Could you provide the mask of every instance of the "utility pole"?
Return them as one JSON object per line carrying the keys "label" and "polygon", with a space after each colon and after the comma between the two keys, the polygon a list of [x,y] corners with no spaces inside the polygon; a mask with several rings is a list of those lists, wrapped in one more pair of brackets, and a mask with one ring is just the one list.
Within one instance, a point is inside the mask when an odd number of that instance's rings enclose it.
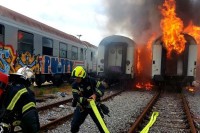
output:
{"label": "utility pole", "polygon": [[83,35],[80,34],[78,35],[77,35],[80,41],[80,37]]}

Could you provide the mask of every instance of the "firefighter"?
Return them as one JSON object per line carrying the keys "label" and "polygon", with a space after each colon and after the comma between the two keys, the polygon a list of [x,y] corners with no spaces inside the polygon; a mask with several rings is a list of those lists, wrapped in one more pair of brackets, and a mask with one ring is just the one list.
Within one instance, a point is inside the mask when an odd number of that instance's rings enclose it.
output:
{"label": "firefighter", "polygon": [[83,123],[87,116],[89,114],[97,126],[100,132],[104,132],[99,122],[89,104],[89,100],[92,99],[98,104],[99,101],[100,103],[100,96],[101,98],[104,94],[104,91],[107,86],[106,86],[107,84],[103,82],[97,81],[95,79],[88,76],[87,76],[86,72],[83,67],[79,66],[77,66],[72,72],[71,76],[75,78],[75,80],[72,84],[72,89],[73,99],[72,106],[76,106],[76,109],[75,109],[73,118],[71,124],[71,132],[74,133],[78,132],[81,125]]}
{"label": "firefighter", "polygon": [[[1,98],[1,108],[0,125],[0,130],[5,132],[12,133],[38,133],[40,127],[38,113],[36,109],[36,105],[34,93],[28,88],[31,84],[30,78],[34,75],[32,71],[32,70],[25,66],[25,67],[20,68],[17,72],[17,73],[10,74],[9,76],[3,73],[0,73],[0,80],[3,86],[4,87],[1,87]],[[8,82],[8,78],[9,80],[9,85]]]}

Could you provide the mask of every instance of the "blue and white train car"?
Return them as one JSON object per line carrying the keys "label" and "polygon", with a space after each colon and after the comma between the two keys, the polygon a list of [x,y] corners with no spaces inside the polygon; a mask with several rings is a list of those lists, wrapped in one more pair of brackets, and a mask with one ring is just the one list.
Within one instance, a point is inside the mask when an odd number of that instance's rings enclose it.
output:
{"label": "blue and white train car", "polygon": [[[63,80],[69,79],[71,71],[75,66],[79,65],[84,66],[87,70],[86,63],[87,59],[86,54],[95,55],[96,52],[95,49],[88,47],[80,40],[74,36],[63,32],[44,24],[23,15],[6,8],[0,5],[0,71],[8,74],[16,72],[20,67],[27,66],[33,70],[36,74],[35,79],[36,84],[40,86],[43,83],[47,81],[51,81],[55,84],[58,85],[63,82]],[[90,51],[90,53],[86,52]]]}
{"label": "blue and white train car", "polygon": [[86,52],[87,50],[85,57],[86,57],[85,64],[86,69],[88,74],[91,76],[95,77],[96,76],[97,68],[97,53],[98,47],[95,46],[89,43],[90,42],[83,41],[83,42],[87,47]]}

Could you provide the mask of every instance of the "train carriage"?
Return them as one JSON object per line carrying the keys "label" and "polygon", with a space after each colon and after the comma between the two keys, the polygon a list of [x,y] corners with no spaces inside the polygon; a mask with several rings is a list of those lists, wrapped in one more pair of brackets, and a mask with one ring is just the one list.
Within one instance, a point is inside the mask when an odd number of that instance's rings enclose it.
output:
{"label": "train carriage", "polygon": [[127,37],[118,35],[113,35],[105,38],[101,41],[98,47],[98,55],[97,60],[98,58],[97,65],[97,72],[100,77],[108,79],[111,82],[115,82],[119,80],[120,78],[133,79],[134,77],[134,66],[135,42],[131,39]]}
{"label": "train carriage", "polygon": [[[38,86],[47,81],[51,81],[55,84],[58,85],[65,80],[69,79],[71,71],[75,66],[80,65],[87,69],[86,65],[87,59],[86,55],[93,54],[94,56],[96,52],[94,48],[89,47],[79,39],[69,34],[63,32],[44,24],[13,11],[2,6],[0,6],[0,67],[0,71],[8,74],[16,72],[20,67],[27,66],[31,68],[35,73],[35,81]],[[91,61],[95,61],[95,59]]]}
{"label": "train carriage", "polygon": [[96,76],[97,68],[97,53],[98,47],[95,46],[89,43],[90,42],[83,41],[83,42],[87,47],[86,52],[87,50],[85,57],[87,60],[85,62],[85,66],[88,74],[95,77]]}
{"label": "train carriage", "polygon": [[172,53],[170,57],[167,56],[167,51],[163,44],[161,37],[158,38],[153,44],[153,48],[152,53],[153,51],[152,70],[152,77],[156,84],[157,83],[164,83],[174,85],[187,85],[192,83],[196,76],[197,54],[197,44],[194,38],[188,34],[184,34],[184,37],[186,41],[185,47],[184,51],[180,54],[173,52]]}

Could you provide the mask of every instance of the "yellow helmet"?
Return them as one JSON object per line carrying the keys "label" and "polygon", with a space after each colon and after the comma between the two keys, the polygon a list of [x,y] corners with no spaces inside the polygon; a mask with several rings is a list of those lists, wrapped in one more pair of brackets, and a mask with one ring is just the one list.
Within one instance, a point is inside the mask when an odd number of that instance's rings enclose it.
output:
{"label": "yellow helmet", "polygon": [[75,68],[74,69],[72,72],[71,76],[76,77],[85,78],[86,77],[86,73],[83,67],[82,66],[78,66]]}

